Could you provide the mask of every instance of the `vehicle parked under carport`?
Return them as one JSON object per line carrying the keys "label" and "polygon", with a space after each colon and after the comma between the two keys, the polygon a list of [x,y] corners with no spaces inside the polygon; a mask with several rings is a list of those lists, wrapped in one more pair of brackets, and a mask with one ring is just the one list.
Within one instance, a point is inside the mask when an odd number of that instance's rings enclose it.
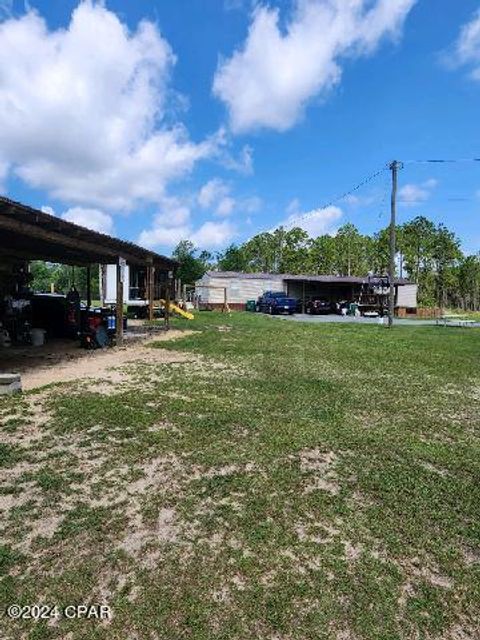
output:
{"label": "vehicle parked under carport", "polygon": [[306,313],[314,315],[334,313],[336,311],[334,305],[329,301],[323,298],[313,298],[306,302],[305,309]]}
{"label": "vehicle parked under carport", "polygon": [[266,291],[263,295],[258,298],[257,303],[257,310],[271,315],[284,313],[291,314],[295,313],[297,304],[296,299],[287,297],[285,292]]}

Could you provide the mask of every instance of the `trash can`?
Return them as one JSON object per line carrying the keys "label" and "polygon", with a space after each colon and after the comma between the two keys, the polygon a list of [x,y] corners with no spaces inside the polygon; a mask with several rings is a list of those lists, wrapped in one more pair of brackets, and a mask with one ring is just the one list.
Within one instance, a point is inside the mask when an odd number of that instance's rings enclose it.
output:
{"label": "trash can", "polygon": [[44,345],[45,341],[45,338],[46,330],[45,330],[41,328],[32,328],[30,332],[32,345],[33,346],[35,347]]}
{"label": "trash can", "polygon": [[246,311],[253,312],[257,311],[256,310],[256,300],[248,300],[246,303]]}

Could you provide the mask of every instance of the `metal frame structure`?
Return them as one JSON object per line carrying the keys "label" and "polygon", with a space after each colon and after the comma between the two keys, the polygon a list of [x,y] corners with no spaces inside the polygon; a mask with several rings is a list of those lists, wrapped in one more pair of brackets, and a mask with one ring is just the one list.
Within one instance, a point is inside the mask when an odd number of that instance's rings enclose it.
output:
{"label": "metal frame structure", "polygon": [[[159,269],[168,273],[167,299],[169,301],[171,284],[178,262],[136,245],[77,225],[20,203],[0,196],[0,263],[28,262],[32,260],[42,260],[70,265],[89,267],[93,264],[115,264],[117,269],[116,338],[118,346],[123,343],[123,281],[126,263],[147,267],[149,292],[152,293],[154,269]],[[153,297],[149,297],[149,318],[153,318]],[[88,302],[91,302],[91,294],[87,291]]]}

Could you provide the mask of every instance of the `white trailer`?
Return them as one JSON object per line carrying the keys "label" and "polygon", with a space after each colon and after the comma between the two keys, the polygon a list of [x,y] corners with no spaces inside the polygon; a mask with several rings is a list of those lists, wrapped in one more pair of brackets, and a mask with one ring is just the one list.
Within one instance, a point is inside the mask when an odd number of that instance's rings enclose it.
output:
{"label": "white trailer", "polygon": [[[116,304],[117,298],[117,268],[115,264],[101,265],[101,278],[102,304]],[[135,275],[136,268],[131,268],[128,264],[125,267],[125,273],[123,285],[123,302],[128,306],[148,306],[148,300],[139,296],[141,292],[139,286],[133,286],[136,280]]]}

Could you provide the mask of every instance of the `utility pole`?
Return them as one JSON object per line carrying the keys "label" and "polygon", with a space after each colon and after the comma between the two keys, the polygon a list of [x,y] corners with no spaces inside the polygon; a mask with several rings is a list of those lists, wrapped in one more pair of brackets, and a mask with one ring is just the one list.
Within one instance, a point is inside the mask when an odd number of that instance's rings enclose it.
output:
{"label": "utility pole", "polygon": [[392,173],[391,213],[390,226],[390,233],[389,237],[390,243],[389,278],[390,289],[389,294],[389,304],[388,325],[389,329],[393,326],[395,302],[395,273],[396,237],[396,206],[398,179],[398,170],[402,168],[403,165],[398,161],[394,161],[388,166]]}

